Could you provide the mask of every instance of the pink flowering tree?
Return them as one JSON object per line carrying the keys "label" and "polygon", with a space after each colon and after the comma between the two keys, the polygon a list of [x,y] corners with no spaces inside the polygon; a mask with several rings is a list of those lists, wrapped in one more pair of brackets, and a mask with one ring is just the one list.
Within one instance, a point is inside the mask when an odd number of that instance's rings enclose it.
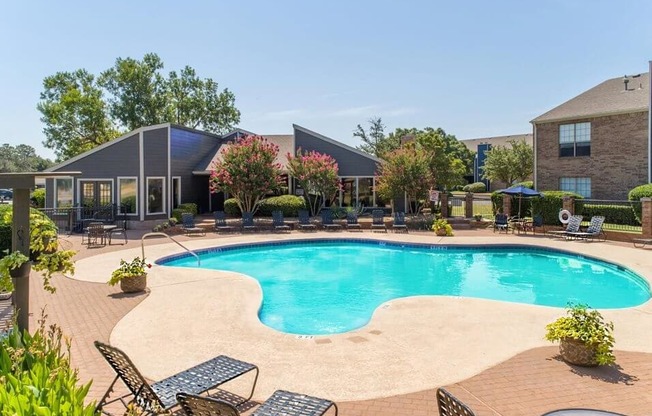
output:
{"label": "pink flowering tree", "polygon": [[[429,191],[435,184],[434,178],[429,170],[430,160],[430,155],[422,149],[412,146],[404,146],[385,155],[385,159],[379,162],[376,181],[376,193],[384,199],[392,201],[396,198],[401,198],[406,195],[409,201],[416,201],[415,208],[418,212],[420,202],[425,200]],[[408,204],[408,213],[412,213],[412,204]]]}
{"label": "pink flowering tree", "polygon": [[255,212],[265,195],[279,188],[279,183],[281,179],[281,165],[275,162],[279,149],[275,144],[269,142],[261,136],[250,135],[238,139],[234,142],[230,142],[221,152],[221,158],[214,163],[210,178],[210,192],[216,193],[221,191],[227,193],[236,200],[241,212]]}
{"label": "pink flowering tree", "polygon": [[312,216],[317,215],[324,203],[330,203],[340,188],[341,183],[338,177],[338,164],[331,156],[314,151],[303,153],[299,147],[296,156],[287,153],[288,167],[289,173],[297,182],[304,191],[304,196]]}

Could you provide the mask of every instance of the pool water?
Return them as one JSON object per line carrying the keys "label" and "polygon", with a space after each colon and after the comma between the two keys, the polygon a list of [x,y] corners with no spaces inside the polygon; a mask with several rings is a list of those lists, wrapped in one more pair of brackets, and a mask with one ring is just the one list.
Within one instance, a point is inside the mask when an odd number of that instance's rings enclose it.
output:
{"label": "pool water", "polygon": [[[557,307],[565,307],[569,301],[585,303],[594,308],[621,308],[639,305],[651,298],[648,284],[633,272],[609,263],[557,251],[524,247],[453,247],[406,245],[368,241],[339,241],[290,242],[212,249],[200,252],[202,268],[240,272],[258,280],[263,290],[263,304],[258,316],[264,324],[286,333],[310,335],[342,333],[364,326],[370,319],[375,309],[383,303],[396,298],[421,295],[436,295],[470,297]],[[196,258],[181,255],[159,260],[160,264],[181,267],[197,267]]]}

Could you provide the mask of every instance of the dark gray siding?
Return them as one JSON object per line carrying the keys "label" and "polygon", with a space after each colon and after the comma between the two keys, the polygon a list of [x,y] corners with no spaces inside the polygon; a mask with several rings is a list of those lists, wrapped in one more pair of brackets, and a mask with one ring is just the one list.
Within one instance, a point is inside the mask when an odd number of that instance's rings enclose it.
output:
{"label": "dark gray siding", "polygon": [[52,178],[46,178],[45,183],[46,194],[45,197],[45,207],[48,208],[53,208],[54,206],[54,179]]}
{"label": "dark gray siding", "polygon": [[339,176],[375,176],[376,168],[376,162],[373,160],[340,146],[333,144],[300,130],[294,129],[296,148],[300,147],[304,151],[315,151],[329,155],[337,160],[339,169]]}
{"label": "dark gray siding", "polygon": [[187,130],[172,126],[171,131],[171,145],[170,143],[172,166],[171,164],[172,177],[177,176],[181,178],[181,203],[190,202],[198,204],[199,212],[204,212],[208,211],[208,191],[206,178],[197,177],[193,177],[192,172],[202,160],[206,159],[210,153],[216,151],[218,146],[222,142],[219,138],[210,134]]}
{"label": "dark gray siding", "polygon": [[[168,127],[161,127],[163,128],[143,132],[143,154],[145,182],[145,199],[147,192],[146,177],[165,177],[166,196],[165,208],[167,214],[155,215],[147,215],[146,210],[145,211],[145,220],[158,219],[164,219],[168,217],[170,212],[170,199],[171,181],[168,177]],[[146,205],[142,206],[146,209]]]}

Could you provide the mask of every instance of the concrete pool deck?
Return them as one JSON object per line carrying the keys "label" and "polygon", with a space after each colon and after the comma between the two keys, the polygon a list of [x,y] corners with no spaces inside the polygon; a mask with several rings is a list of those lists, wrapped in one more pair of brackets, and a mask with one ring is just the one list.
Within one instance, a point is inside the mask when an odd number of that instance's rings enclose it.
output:
{"label": "concrete pool deck", "polygon": [[[367,326],[344,334],[303,338],[277,332],[258,322],[257,313],[261,300],[260,287],[255,280],[239,274],[206,270],[153,266],[148,275],[149,295],[117,323],[110,335],[110,343],[126,351],[144,375],[157,380],[219,354],[225,354],[260,365],[261,375],[254,398],[262,400],[278,388],[298,391],[340,401],[371,399],[421,391],[464,380],[529,349],[551,345],[543,340],[544,326],[563,313],[562,309],[476,299],[449,297],[415,297],[393,300],[378,308]],[[652,282],[652,258],[647,251],[608,243],[590,243],[487,233],[443,238],[428,234],[345,233],[282,234],[260,234],[186,240],[182,243],[192,249],[251,242],[316,238],[364,238],[380,240],[450,244],[523,244],[563,249],[600,258],[626,266]],[[652,333],[642,328],[652,328],[652,301],[637,307],[602,311],[606,318],[614,321],[617,350],[652,353]],[[121,258],[129,259],[142,254],[139,247],[84,258],[77,261],[76,280],[105,283]],[[172,243],[146,246],[147,259],[152,260],[183,251]]]}

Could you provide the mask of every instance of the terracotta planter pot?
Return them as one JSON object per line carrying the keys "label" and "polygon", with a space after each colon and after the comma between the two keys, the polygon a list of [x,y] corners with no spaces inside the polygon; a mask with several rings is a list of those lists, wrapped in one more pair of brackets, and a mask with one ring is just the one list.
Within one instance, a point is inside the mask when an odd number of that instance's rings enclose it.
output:
{"label": "terracotta planter pot", "polygon": [[29,276],[31,269],[31,262],[28,262],[24,263],[19,267],[15,269],[10,270],[9,272],[11,277],[14,278],[19,278]]}
{"label": "terracotta planter pot", "polygon": [[439,229],[435,232],[437,236],[446,236],[446,230],[444,229]]}
{"label": "terracotta planter pot", "polygon": [[120,286],[122,291],[126,293],[130,293],[144,291],[146,288],[146,275],[140,275],[142,276],[123,278],[120,282]]}
{"label": "terracotta planter pot", "polygon": [[561,339],[560,346],[560,353],[562,358],[568,363],[580,366],[591,367],[597,366],[598,364],[595,357],[596,355],[596,348],[592,345],[586,345],[584,342],[569,338]]}

